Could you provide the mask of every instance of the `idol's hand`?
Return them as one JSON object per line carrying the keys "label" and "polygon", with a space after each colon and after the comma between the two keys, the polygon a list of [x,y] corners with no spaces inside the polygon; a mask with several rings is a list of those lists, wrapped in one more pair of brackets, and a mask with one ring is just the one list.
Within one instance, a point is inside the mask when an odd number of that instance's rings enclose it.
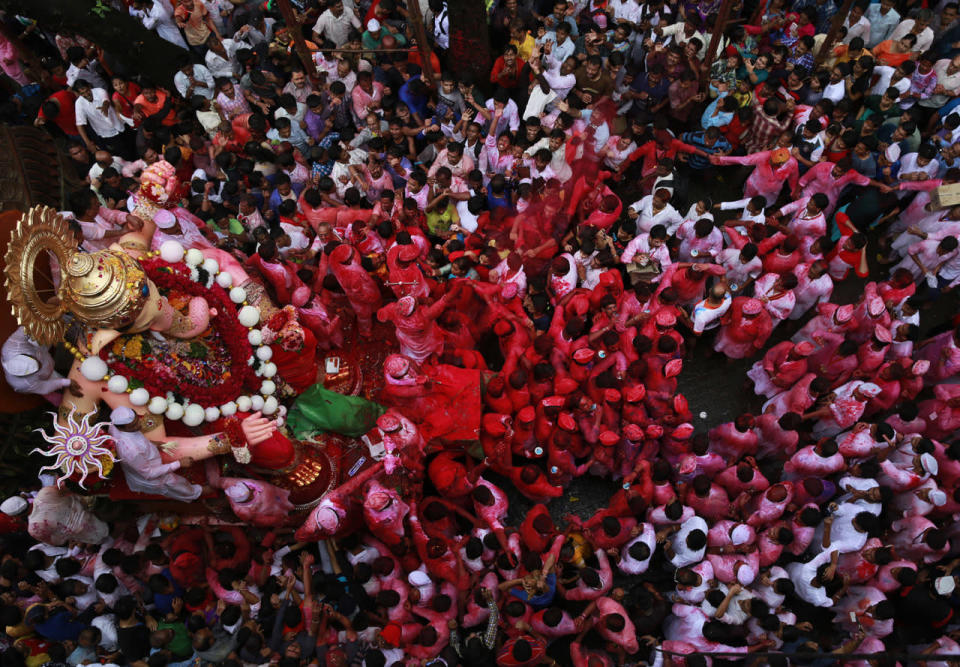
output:
{"label": "idol's hand", "polygon": [[262,413],[259,411],[245,418],[241,423],[241,428],[244,434],[246,440],[249,445],[256,445],[268,439],[276,431],[276,425],[275,421],[262,416]]}

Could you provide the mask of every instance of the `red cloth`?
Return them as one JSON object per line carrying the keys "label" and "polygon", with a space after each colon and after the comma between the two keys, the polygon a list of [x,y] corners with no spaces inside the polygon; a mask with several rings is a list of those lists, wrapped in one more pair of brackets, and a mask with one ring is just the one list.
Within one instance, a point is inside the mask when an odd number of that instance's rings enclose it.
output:
{"label": "red cloth", "polygon": [[[76,123],[75,104],[76,96],[70,89],[64,89],[51,94],[46,101],[54,101],[58,103],[59,107],[59,112],[56,118],[52,121],[66,134],[76,137],[79,133]],[[42,109],[38,112],[38,118],[42,119],[46,119]]]}

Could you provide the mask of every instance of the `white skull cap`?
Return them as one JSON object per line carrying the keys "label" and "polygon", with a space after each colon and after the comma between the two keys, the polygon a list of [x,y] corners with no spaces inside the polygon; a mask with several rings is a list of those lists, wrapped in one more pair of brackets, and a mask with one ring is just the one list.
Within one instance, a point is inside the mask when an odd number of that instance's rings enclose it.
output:
{"label": "white skull cap", "polygon": [[0,511],[9,516],[17,516],[28,510],[29,504],[27,500],[20,496],[11,496],[0,503]]}
{"label": "white skull cap", "polygon": [[935,588],[938,594],[946,596],[952,594],[956,587],[956,582],[952,576],[940,576],[935,581]]}
{"label": "white skull cap", "polygon": [[318,507],[315,515],[318,526],[324,530],[331,533],[335,532],[340,527],[340,518],[336,510],[329,506]]}
{"label": "white skull cap", "polygon": [[947,494],[941,490],[937,489],[932,491],[928,495],[929,500],[935,507],[940,507],[946,504],[947,500]]}
{"label": "white skull cap", "polygon": [[731,539],[734,546],[739,546],[748,542],[751,535],[750,529],[745,524],[738,524],[731,532]]}
{"label": "white skull cap", "polygon": [[237,484],[233,484],[225,489],[225,493],[230,500],[240,503],[245,502],[251,497],[251,489],[245,484],[239,483]]}
{"label": "white skull cap", "polygon": [[18,354],[12,358],[3,362],[3,370],[10,375],[17,377],[27,377],[39,371],[40,367],[39,362],[34,358],[28,355]]}
{"label": "white skull cap", "polygon": [[938,472],[938,463],[935,457],[929,453],[925,453],[920,456],[921,465],[925,471],[932,475],[936,475]]}
{"label": "white skull cap", "polygon": [[176,219],[173,213],[165,209],[159,209],[154,215],[153,219],[158,228],[163,229],[167,229],[173,227],[176,222]]}
{"label": "white skull cap", "polygon": [[421,570],[412,570],[408,576],[408,581],[411,585],[419,588],[431,585],[432,581],[428,574],[427,574]]}
{"label": "white skull cap", "polygon": [[111,420],[114,425],[119,426],[127,425],[133,423],[137,417],[136,413],[130,408],[126,406],[120,406],[111,411]]}
{"label": "white skull cap", "polygon": [[755,577],[755,573],[751,567],[745,563],[741,563],[740,567],[737,570],[736,577],[737,575],[737,581],[743,586],[748,586],[753,583]]}

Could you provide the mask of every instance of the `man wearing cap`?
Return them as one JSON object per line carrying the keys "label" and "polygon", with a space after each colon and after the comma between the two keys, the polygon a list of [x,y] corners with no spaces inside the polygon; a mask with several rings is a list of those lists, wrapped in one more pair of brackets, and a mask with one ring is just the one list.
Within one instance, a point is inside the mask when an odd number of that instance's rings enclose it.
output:
{"label": "man wearing cap", "polygon": [[374,50],[381,48],[385,38],[388,34],[392,36],[395,41],[396,47],[401,47],[406,46],[407,42],[406,37],[397,31],[393,26],[388,23],[383,23],[376,18],[370,18],[366,24],[366,29],[361,36],[361,42],[364,49]]}
{"label": "man wearing cap", "polygon": [[765,310],[761,301],[746,297],[735,297],[729,310],[721,320],[721,327],[713,346],[715,351],[722,353],[731,359],[741,359],[752,355],[763,348],[773,329],[773,324],[769,313]]}
{"label": "man wearing cap", "polygon": [[390,303],[377,310],[377,319],[381,322],[392,322],[396,328],[396,336],[402,354],[421,364],[434,355],[440,353],[443,347],[443,333],[435,322],[449,303],[459,295],[460,290],[458,285],[455,286],[436,302],[428,306],[418,306],[415,296],[403,296],[396,302]]}
{"label": "man wearing cap", "polygon": [[211,463],[207,464],[208,481],[212,487],[222,489],[229,502],[235,515],[254,526],[276,527],[286,524],[295,508],[289,499],[290,491],[261,480],[246,478],[219,477],[215,466]]}
{"label": "man wearing cap", "polygon": [[408,475],[415,479],[421,478],[424,470],[423,461],[426,445],[423,437],[415,424],[398,411],[391,409],[378,418],[377,423],[382,435],[387,454],[384,460],[384,468],[387,474],[394,474],[398,467]]}
{"label": "man wearing cap", "polygon": [[30,505],[29,501],[25,498],[18,495],[6,498],[0,505],[0,534],[17,533],[25,531],[27,527],[26,521]]}
{"label": "man wearing cap", "polygon": [[507,414],[501,414],[488,412],[483,415],[481,422],[481,443],[484,453],[492,468],[496,470],[502,474],[510,465],[512,450],[510,445],[513,435],[511,424],[511,417]]}
{"label": "man wearing cap", "polygon": [[848,334],[849,338],[859,343],[869,339],[874,332],[877,325],[890,328],[892,320],[884,301],[878,294],[876,282],[871,281],[865,286],[863,295],[855,307],[853,317],[858,326]]}
{"label": "man wearing cap", "polygon": [[755,393],[768,399],[792,386],[807,373],[808,365],[808,358],[815,350],[814,344],[807,341],[796,343],[789,341],[784,341],[769,349],[762,360],[756,362],[751,369],[747,372],[747,376],[753,381]]}
{"label": "man wearing cap", "polygon": [[722,156],[710,155],[710,162],[716,165],[751,165],[755,167],[747,180],[745,188],[745,197],[763,196],[766,200],[768,206],[775,202],[784,184],[788,184],[791,192],[797,188],[799,174],[797,161],[786,148],[778,148],[744,156]]}
{"label": "man wearing cap", "polygon": [[328,256],[325,251],[322,257],[329,259],[325,263],[322,259],[317,273],[318,277],[325,275],[327,266],[345,293],[348,301],[357,318],[358,334],[363,337],[370,337],[372,330],[372,317],[381,305],[381,295],[377,284],[360,263],[360,256],[350,245],[342,244],[332,249]]}
{"label": "man wearing cap", "polygon": [[84,544],[101,544],[109,538],[109,526],[93,514],[80,498],[66,490],[53,485],[42,487],[35,497],[28,521],[28,532],[35,540],[54,546],[60,546],[70,542],[78,542]]}
{"label": "man wearing cap", "polygon": [[374,479],[370,483],[366,491],[363,503],[363,514],[366,525],[375,536],[388,546],[395,546],[402,542],[405,535],[404,520],[409,511],[409,507],[395,489],[383,485],[378,480]]}
{"label": "man wearing cap", "polygon": [[10,386],[19,393],[29,393],[42,395],[54,405],[59,405],[61,398],[61,390],[70,385],[70,380],[65,378],[54,370],[54,361],[49,349],[40,346],[27,336],[23,327],[20,327],[4,341],[0,354],[5,378]]}
{"label": "man wearing cap", "polygon": [[131,409],[122,405],[111,412],[111,424],[108,430],[115,443],[117,458],[124,471],[124,479],[130,490],[137,493],[154,494],[183,502],[190,502],[197,499],[202,492],[201,485],[191,483],[175,472],[192,464],[192,459],[186,457],[167,463],[162,463],[160,449],[143,435],[137,414]]}
{"label": "man wearing cap", "polygon": [[858,323],[853,319],[854,306],[848,304],[843,306],[830,302],[822,302],[816,306],[818,314],[811,319],[790,339],[794,342],[800,342],[805,340],[812,341],[817,334],[823,332],[836,333],[845,336],[856,328]]}
{"label": "man wearing cap", "polygon": [[834,436],[851,427],[860,419],[867,405],[871,399],[881,392],[877,384],[854,380],[842,385],[832,392],[832,399],[827,405],[805,414],[804,418],[808,420],[815,420],[813,431],[814,437],[818,438]]}
{"label": "man wearing cap", "polygon": [[417,263],[421,253],[420,248],[414,243],[394,245],[387,251],[387,263],[389,274],[389,284],[397,299],[408,295],[423,299],[429,298],[434,285],[424,275]]}
{"label": "man wearing cap", "polygon": [[789,272],[782,275],[773,272],[762,275],[754,284],[754,297],[762,302],[766,310],[770,315],[774,327],[787,318],[794,308],[796,300],[793,290],[798,281],[795,275]]}
{"label": "man wearing cap", "polygon": [[312,511],[306,521],[295,531],[295,538],[299,541],[314,541],[342,535],[358,528],[362,523],[359,512],[355,511],[355,498],[359,498],[359,491],[366,483],[383,472],[383,462],[378,462],[356,474],[327,493]]}

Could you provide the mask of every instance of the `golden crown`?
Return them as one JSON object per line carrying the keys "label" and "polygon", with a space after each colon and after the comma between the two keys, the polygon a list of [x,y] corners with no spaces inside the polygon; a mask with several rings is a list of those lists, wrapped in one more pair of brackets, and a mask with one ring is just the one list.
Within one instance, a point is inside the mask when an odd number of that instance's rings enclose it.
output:
{"label": "golden crown", "polygon": [[122,328],[133,324],[150,294],[150,281],[137,261],[122,251],[104,250],[93,253],[82,252],[77,249],[74,235],[67,221],[49,207],[34,207],[22,216],[12,235],[5,257],[6,290],[13,314],[29,335],[41,344],[50,345],[61,339],[66,330],[65,313],[69,312],[86,325],[96,328]]}

